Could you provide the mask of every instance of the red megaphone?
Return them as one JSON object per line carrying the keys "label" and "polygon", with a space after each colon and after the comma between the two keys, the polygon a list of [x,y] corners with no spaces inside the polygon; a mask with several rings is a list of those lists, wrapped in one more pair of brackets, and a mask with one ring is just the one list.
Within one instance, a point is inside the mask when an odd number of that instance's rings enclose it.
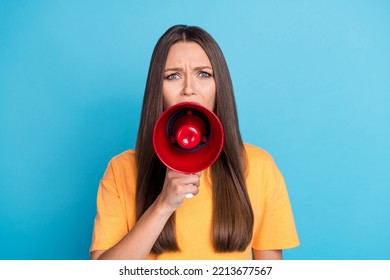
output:
{"label": "red megaphone", "polygon": [[154,128],[153,137],[153,144],[155,152],[164,165],[173,170],[184,173],[195,173],[203,170],[209,167],[216,161],[222,150],[224,139],[224,131],[221,123],[215,114],[211,111],[197,103],[191,102],[183,102],[170,107],[161,114]]}

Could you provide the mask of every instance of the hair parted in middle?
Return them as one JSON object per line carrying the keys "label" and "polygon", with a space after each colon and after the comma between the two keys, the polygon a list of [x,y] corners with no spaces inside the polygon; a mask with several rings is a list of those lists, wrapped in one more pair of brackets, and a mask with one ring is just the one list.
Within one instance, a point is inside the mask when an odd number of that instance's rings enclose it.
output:
{"label": "hair parted in middle", "polygon": [[[163,100],[162,87],[164,76],[164,70],[169,50],[176,42],[195,42],[201,46],[210,60],[216,85],[216,98],[214,112],[221,121],[225,133],[224,146],[218,159],[211,167],[213,212],[213,242],[216,252],[244,251],[252,240],[253,231],[254,215],[246,188],[245,175],[246,160],[243,143],[239,129],[237,112],[232,83],[228,67],[222,51],[214,39],[204,30],[195,26],[175,25],[167,30],[157,42],[152,55],[146,84],[136,145],[136,154],[138,171],[137,180],[136,207],[137,221],[156,199],[162,190],[165,178],[166,168],[157,157],[154,151],[152,141],[153,128],[158,118],[163,112]],[[169,219],[153,247],[152,252],[158,254],[168,251],[175,251],[180,250],[176,240],[175,223],[175,213]]]}

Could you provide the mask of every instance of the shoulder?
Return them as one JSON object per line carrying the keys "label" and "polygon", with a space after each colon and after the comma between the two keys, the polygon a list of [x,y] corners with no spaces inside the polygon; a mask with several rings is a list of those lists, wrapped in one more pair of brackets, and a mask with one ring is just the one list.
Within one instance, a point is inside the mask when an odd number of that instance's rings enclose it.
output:
{"label": "shoulder", "polygon": [[105,177],[111,177],[115,178],[115,181],[122,179],[129,176],[134,176],[136,172],[136,159],[135,150],[127,150],[113,157],[112,157],[108,164],[108,166],[105,173]]}
{"label": "shoulder", "polygon": [[244,144],[246,159],[246,166],[247,170],[249,176],[256,176],[261,175],[267,177],[267,178],[281,175],[272,155],[263,149],[259,147],[255,146],[251,144],[246,143]]}
{"label": "shoulder", "polygon": [[136,159],[135,152],[135,150],[131,149],[132,150],[127,150],[113,157],[112,158],[110,161],[111,164],[119,165],[123,165],[134,164]]}
{"label": "shoulder", "polygon": [[246,154],[247,160],[250,163],[261,162],[265,163],[266,162],[273,162],[273,158],[272,157],[268,152],[261,148],[251,144],[245,143],[244,145],[244,149]]}

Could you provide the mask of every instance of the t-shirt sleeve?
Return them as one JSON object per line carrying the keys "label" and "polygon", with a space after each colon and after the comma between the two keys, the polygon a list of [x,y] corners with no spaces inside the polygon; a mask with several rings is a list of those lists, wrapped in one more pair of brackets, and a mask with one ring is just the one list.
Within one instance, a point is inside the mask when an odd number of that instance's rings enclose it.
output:
{"label": "t-shirt sleeve", "polygon": [[115,179],[114,168],[112,161],[109,164],[99,185],[97,197],[97,211],[95,219],[92,239],[92,243],[90,248],[90,252],[96,250],[106,250],[112,247],[124,237],[128,233],[128,228],[125,211],[120,196],[120,190],[119,190]]}
{"label": "t-shirt sleeve", "polygon": [[252,247],[257,250],[271,250],[292,248],[298,246],[300,243],[296,229],[292,210],[284,178],[271,157],[269,157],[264,164],[262,172],[258,175],[263,176],[262,180],[263,184],[260,201],[261,201],[260,220],[254,231]]}

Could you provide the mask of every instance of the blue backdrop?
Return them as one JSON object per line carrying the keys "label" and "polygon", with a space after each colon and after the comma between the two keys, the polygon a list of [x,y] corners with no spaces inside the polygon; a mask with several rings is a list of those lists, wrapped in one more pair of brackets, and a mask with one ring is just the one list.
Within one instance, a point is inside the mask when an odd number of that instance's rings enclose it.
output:
{"label": "blue backdrop", "polygon": [[159,36],[171,25],[181,23],[201,26],[211,33],[223,49],[231,71],[236,95],[242,133],[245,141],[262,147],[272,154],[286,179],[302,246],[284,253],[285,259],[390,259],[390,1],[309,1],[147,1],[42,1],[2,0],[0,6],[0,259],[87,259],[95,210],[97,186],[110,158],[124,150],[134,148],[143,93],[151,52]]}

